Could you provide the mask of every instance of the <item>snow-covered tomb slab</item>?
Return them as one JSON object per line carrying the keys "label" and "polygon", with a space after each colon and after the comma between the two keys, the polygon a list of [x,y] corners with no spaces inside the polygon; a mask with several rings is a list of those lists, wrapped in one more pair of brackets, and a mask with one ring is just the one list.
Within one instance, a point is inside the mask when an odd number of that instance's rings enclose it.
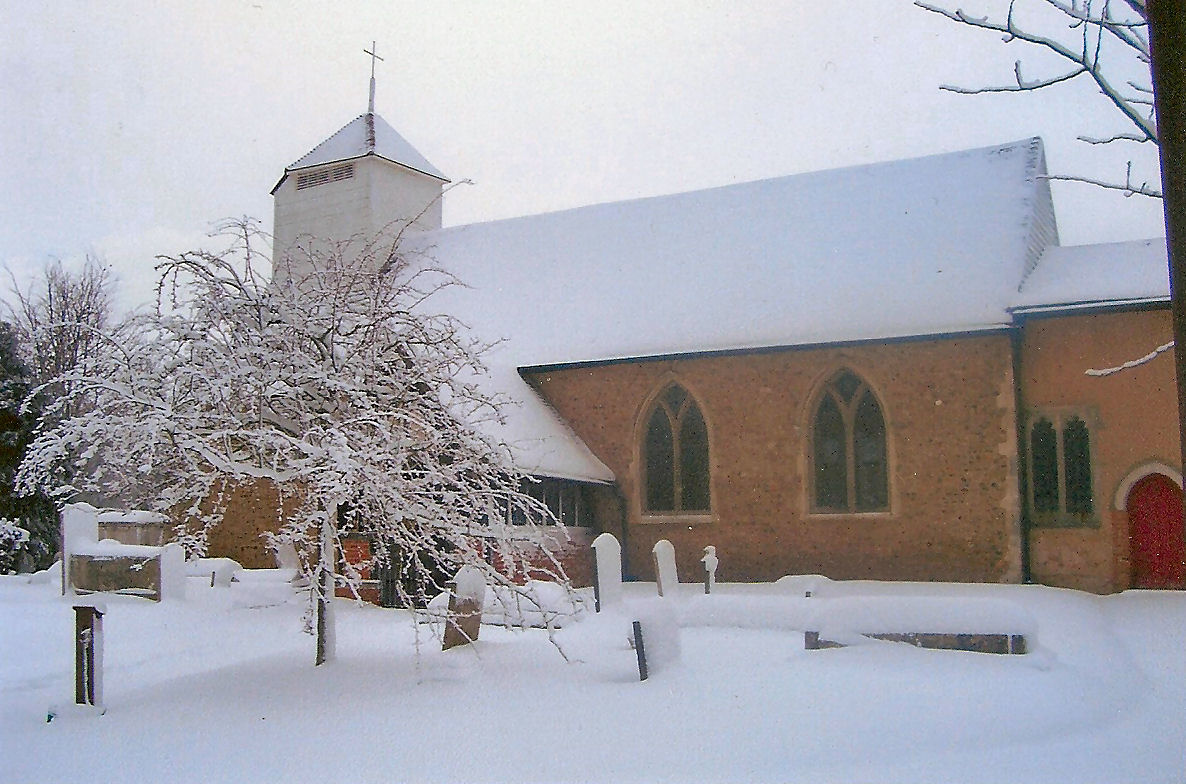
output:
{"label": "snow-covered tomb slab", "polygon": [[1018,605],[1004,600],[930,597],[848,597],[844,598],[811,600],[820,605],[807,625],[809,629],[804,633],[805,649],[812,650],[841,647],[868,639],[901,642],[924,648],[1003,654],[1026,654],[1036,631],[1036,623],[1031,615]]}
{"label": "snow-covered tomb slab", "polygon": [[[142,596],[158,601],[168,598],[185,598],[185,573],[184,554],[180,545],[172,543],[161,546],[131,545],[107,538],[98,539],[103,512],[86,503],[66,504],[62,512],[63,563],[65,570],[63,577],[63,594],[81,595],[100,592],[114,592]],[[120,512],[117,519],[146,520],[157,521],[154,513]]]}

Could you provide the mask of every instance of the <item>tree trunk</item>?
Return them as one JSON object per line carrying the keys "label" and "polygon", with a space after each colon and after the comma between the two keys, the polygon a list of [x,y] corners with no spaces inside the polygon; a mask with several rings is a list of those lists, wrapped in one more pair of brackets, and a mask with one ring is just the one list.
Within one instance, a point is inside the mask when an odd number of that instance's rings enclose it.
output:
{"label": "tree trunk", "polygon": [[1155,106],[1159,141],[1167,244],[1169,252],[1170,285],[1175,343],[1175,357],[1179,410],[1179,428],[1182,464],[1186,467],[1186,301],[1182,300],[1186,292],[1186,71],[1184,53],[1186,49],[1186,15],[1179,0],[1151,0],[1147,3]]}
{"label": "tree trunk", "polygon": [[338,503],[330,503],[319,531],[318,563],[313,588],[317,593],[316,620],[316,653],[315,666],[319,666],[336,658],[336,641],[332,602],[335,587],[334,572],[334,541],[333,532],[336,521]]}

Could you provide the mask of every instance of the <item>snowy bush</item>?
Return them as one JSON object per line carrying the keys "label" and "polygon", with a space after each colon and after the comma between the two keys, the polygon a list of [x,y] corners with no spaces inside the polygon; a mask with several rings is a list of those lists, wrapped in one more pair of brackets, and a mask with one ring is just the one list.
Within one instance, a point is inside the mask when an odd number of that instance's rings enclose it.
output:
{"label": "snowy bush", "polygon": [[16,572],[19,567],[21,553],[25,551],[29,543],[30,536],[29,531],[19,525],[16,521],[0,518],[0,574],[11,574]]}

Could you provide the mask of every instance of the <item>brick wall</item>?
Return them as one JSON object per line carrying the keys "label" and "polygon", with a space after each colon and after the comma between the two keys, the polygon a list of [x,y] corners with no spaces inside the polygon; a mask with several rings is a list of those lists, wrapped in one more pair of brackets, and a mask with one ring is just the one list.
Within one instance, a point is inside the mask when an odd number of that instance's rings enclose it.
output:
{"label": "brick wall", "polygon": [[[791,573],[821,573],[836,579],[1011,581],[1020,580],[1020,533],[1011,348],[1007,334],[618,363],[534,373],[529,380],[615,473],[627,504],[628,528],[624,550],[627,574],[653,580],[650,548],[663,537],[675,543],[680,574],[700,576],[702,548],[709,544],[719,547],[719,580],[769,580]],[[806,480],[812,395],[842,367],[858,373],[877,395],[887,424],[890,470],[890,512],[867,514],[811,514]],[[707,423],[711,445],[712,522],[649,522],[640,510],[639,445],[648,399],[671,380],[680,383],[698,400]]]}
{"label": "brick wall", "polygon": [[277,531],[283,523],[284,509],[292,510],[296,504],[296,498],[286,498],[282,504],[278,490],[273,483],[262,480],[238,483],[228,490],[224,521],[210,531],[208,545],[208,555],[233,558],[246,568],[271,568],[277,566],[274,554],[267,546],[264,533]]}
{"label": "brick wall", "polygon": [[1090,418],[1094,499],[1097,516],[1094,526],[1079,528],[1033,528],[1030,535],[1032,570],[1035,581],[1102,592],[1123,590],[1129,587],[1127,514],[1114,506],[1120,484],[1134,469],[1151,462],[1180,466],[1176,388],[1172,352],[1164,353],[1148,363],[1108,377],[1086,376],[1085,369],[1112,367],[1144,355],[1171,338],[1172,327],[1168,309],[1145,310],[1056,317],[1034,318],[1025,323],[1021,362],[1023,404],[1029,409],[1040,408],[1081,410]]}

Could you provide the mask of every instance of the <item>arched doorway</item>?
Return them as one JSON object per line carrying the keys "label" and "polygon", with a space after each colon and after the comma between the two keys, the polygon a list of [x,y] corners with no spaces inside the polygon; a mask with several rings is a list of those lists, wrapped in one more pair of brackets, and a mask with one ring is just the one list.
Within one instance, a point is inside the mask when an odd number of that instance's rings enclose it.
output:
{"label": "arched doorway", "polygon": [[1182,491],[1172,479],[1161,473],[1151,473],[1133,484],[1127,495],[1125,506],[1129,518],[1131,573],[1131,586],[1135,588],[1186,588],[1186,539],[1183,526],[1183,502]]}

